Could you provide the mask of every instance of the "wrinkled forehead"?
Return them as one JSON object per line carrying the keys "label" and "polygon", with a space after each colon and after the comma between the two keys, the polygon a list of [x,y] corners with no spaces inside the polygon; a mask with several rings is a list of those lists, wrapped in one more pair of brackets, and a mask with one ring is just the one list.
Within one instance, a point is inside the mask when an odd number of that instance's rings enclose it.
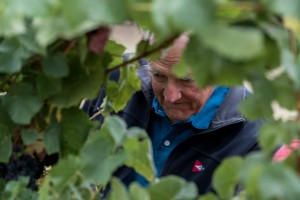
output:
{"label": "wrinkled forehead", "polygon": [[184,34],[182,34],[176,39],[170,47],[163,50],[161,52],[160,58],[156,60],[152,61],[150,61],[150,65],[157,65],[169,68],[173,67],[180,59],[185,48],[189,40],[188,36]]}

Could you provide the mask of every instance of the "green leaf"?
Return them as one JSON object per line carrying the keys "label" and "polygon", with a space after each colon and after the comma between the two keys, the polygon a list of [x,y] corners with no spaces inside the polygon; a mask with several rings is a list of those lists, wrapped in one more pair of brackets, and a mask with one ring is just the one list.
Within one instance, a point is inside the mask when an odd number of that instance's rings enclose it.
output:
{"label": "green leaf", "polygon": [[22,59],[26,59],[30,57],[32,53],[23,47],[21,43],[15,38],[7,38],[0,42],[0,64],[1,62],[0,68],[0,72],[9,73],[13,73],[18,72],[21,70],[22,66]]}
{"label": "green leaf", "polygon": [[127,133],[125,120],[118,116],[107,116],[105,119],[100,131],[102,135],[110,137],[113,139],[115,145],[122,145],[125,138],[128,133]]}
{"label": "green leaf", "polygon": [[[25,48],[30,51],[41,55],[45,55],[46,54],[46,50],[45,48],[40,46],[37,42],[35,37],[35,33],[32,29],[28,29],[30,30],[27,30],[26,34],[21,35],[17,38],[20,44]],[[26,2],[27,4],[30,2]],[[33,0],[35,1],[37,0]],[[41,2],[40,0],[39,2]]]}
{"label": "green leaf", "polygon": [[160,200],[178,200],[182,199],[189,200],[195,199],[197,196],[197,188],[195,184],[191,182],[187,182],[183,179],[172,175],[164,177],[160,180],[160,181],[149,186],[148,188],[149,194],[150,192],[151,199]]}
{"label": "green leaf", "polygon": [[271,102],[275,99],[275,96],[276,92],[273,86],[263,75],[259,74],[258,74],[251,78],[253,79],[252,83],[254,94],[251,95],[246,98],[241,104],[241,110],[243,114],[246,118],[251,119],[251,120],[265,117],[267,118],[271,118],[272,116]]}
{"label": "green leaf", "polygon": [[23,141],[25,145],[29,145],[37,141],[38,137],[39,137],[38,132],[36,129],[23,129],[21,133],[22,137],[22,141]]}
{"label": "green leaf", "polygon": [[61,127],[61,136],[60,134],[61,149],[63,157],[64,157],[69,154],[77,154],[85,142],[89,134],[89,133],[93,127],[93,123],[90,121],[88,117],[83,111],[76,107],[74,107],[67,109],[63,109],[61,113],[62,114]]}
{"label": "green leaf", "polygon": [[155,168],[153,163],[152,152],[152,147],[151,142],[146,132],[144,130],[134,127],[136,128],[131,128],[127,131],[129,132],[127,136],[128,137],[124,144],[124,148],[125,150],[128,154],[128,156],[125,161],[125,164],[135,169],[136,172],[145,177],[148,181],[152,181],[155,177],[156,171],[155,173]]}
{"label": "green leaf", "polygon": [[136,55],[140,55],[146,52],[147,52],[148,48],[149,50],[150,43],[149,45],[150,41],[148,40],[141,40],[137,45]]}
{"label": "green leaf", "polygon": [[53,95],[55,95],[61,92],[62,90],[62,79],[48,77],[41,73],[40,72],[37,76],[36,81],[36,85],[37,91],[40,97],[47,98]]}
{"label": "green leaf", "polygon": [[52,117],[51,121],[50,122],[49,126],[46,127],[44,135],[44,140],[46,152],[49,154],[60,152],[60,140],[59,140],[61,133],[61,127],[59,123]]}
{"label": "green leaf", "polygon": [[108,200],[119,200],[121,196],[122,200],[130,200],[129,195],[125,187],[125,185],[123,185],[121,181],[115,178],[113,178],[111,182],[111,191],[109,193]]}
{"label": "green leaf", "polygon": [[69,107],[74,105],[78,105],[82,99],[91,99],[95,98],[98,94],[101,88],[102,84],[104,80],[104,74],[102,62],[102,57],[94,55],[89,55],[87,58],[87,63],[83,64],[85,65],[81,67],[79,57],[72,58],[70,61],[69,66],[73,66],[69,69],[71,70],[69,76],[63,79],[63,86],[62,91],[49,100],[56,105],[65,107]]}
{"label": "green leaf", "polygon": [[248,197],[252,199],[262,199],[261,195],[259,191],[259,182],[261,177],[264,172],[263,169],[265,165],[267,165],[268,160],[267,159],[266,155],[262,152],[258,152],[250,154],[244,159],[244,162],[242,167],[240,171],[241,182],[244,183],[243,187],[244,187]]}
{"label": "green leaf", "polygon": [[161,33],[166,34],[172,34],[175,32],[189,30],[200,30],[207,26],[211,24],[214,19],[214,13],[215,7],[213,1],[197,0],[184,1],[178,0],[173,0],[171,4],[168,0],[155,0],[153,3],[153,9],[152,16],[154,21]]}
{"label": "green leaf", "polygon": [[277,164],[270,164],[265,166],[264,168],[264,172],[260,178],[259,187],[261,195],[263,199],[287,199],[291,200],[296,198],[294,197],[299,197],[300,193],[299,189],[300,185],[300,180],[296,172],[292,170],[281,164],[275,163]]}
{"label": "green leaf", "polygon": [[118,112],[124,108],[129,100],[132,96],[134,92],[138,91],[141,87],[141,83],[136,73],[136,69],[134,67],[136,66],[127,65],[127,67],[121,69],[121,73],[119,81],[117,83],[113,81],[108,81],[107,88],[107,100],[110,104],[114,111]]}
{"label": "green leaf", "polygon": [[287,74],[294,83],[295,86],[298,90],[300,87],[300,78],[299,80],[300,74],[300,57],[296,58],[292,55],[292,52],[287,49],[282,49],[282,56],[281,54],[282,64],[283,66],[286,71]]}
{"label": "green leaf", "polygon": [[55,165],[53,167],[49,172],[50,173],[46,175],[50,177],[48,177],[51,182],[52,187],[59,193],[62,191],[70,184],[74,181],[80,168],[79,168],[81,160],[77,157],[73,156],[68,156],[68,157],[60,159],[60,161]]}
{"label": "green leaf", "polygon": [[100,1],[88,0],[84,1],[76,0],[64,0],[57,2],[51,2],[51,6],[47,9],[47,13],[39,16],[34,22],[34,27],[37,31],[37,40],[42,46],[46,46],[60,37],[68,39],[73,38],[79,35],[89,31],[101,25],[110,24],[121,23],[128,17],[127,1],[117,0],[104,0]]}
{"label": "green leaf", "polygon": [[[8,114],[6,109],[1,105],[0,106],[0,137],[6,135],[8,135],[15,131],[17,127],[17,125],[13,123],[13,122],[10,118]],[[1,101],[1,97],[0,99]]]}
{"label": "green leaf", "polygon": [[[85,144],[80,153],[80,154],[83,159],[82,166],[82,170],[85,177],[88,180],[92,183],[99,184],[107,184],[107,183],[111,177],[113,172],[120,166],[124,163],[125,155],[123,152],[112,153],[116,151],[116,148],[110,138],[104,137],[98,137],[92,140]],[[99,147],[101,147],[101,151],[99,151]]]}
{"label": "green leaf", "polygon": [[22,200],[37,199],[37,193],[30,189],[25,186],[27,186],[29,181],[29,177],[26,177],[20,176],[16,182],[16,180],[12,180],[7,183],[5,188],[4,193],[8,195],[8,197],[6,197],[7,200],[9,196],[10,198],[12,200]]}
{"label": "green leaf", "polygon": [[112,40],[108,40],[106,43],[104,50],[104,51],[108,52],[113,55],[118,56],[120,56],[122,59],[123,54],[126,49],[122,44],[117,43],[117,42]]}
{"label": "green leaf", "polygon": [[49,194],[50,186],[50,182],[48,176],[46,176],[45,178],[44,176],[43,183],[39,188],[39,196],[38,200],[48,200],[50,195]]}
{"label": "green leaf", "polygon": [[277,122],[272,123],[270,122],[265,124],[261,127],[261,128],[259,132],[259,138],[260,146],[267,152],[272,153],[280,144],[282,142],[282,138],[285,133],[285,132],[278,122],[276,123]]}
{"label": "green leaf", "polygon": [[32,118],[41,108],[43,104],[43,101],[38,97],[30,84],[26,83],[21,83],[12,86],[6,95],[2,97],[2,104],[7,110],[12,120],[16,123],[23,124],[29,124]]}
{"label": "green leaf", "polygon": [[188,68],[190,67],[193,78],[202,87],[209,85],[215,84],[226,85],[234,85],[241,84],[244,79],[246,72],[245,68],[247,68],[250,66],[245,65],[245,63],[232,62],[221,57],[214,52],[204,47],[202,43],[197,36],[191,36],[189,42],[185,51],[183,55],[184,63],[186,63]]}
{"label": "green leaf", "polygon": [[243,164],[243,162],[242,158],[238,157],[232,157],[223,161],[221,165],[218,167],[214,173],[213,180],[213,186],[222,199],[229,199],[233,197],[234,195],[236,185],[237,186],[239,179],[239,172]]}
{"label": "green leaf", "polygon": [[44,74],[50,77],[57,78],[59,78],[67,76],[69,73],[69,67],[64,56],[64,54],[60,53],[56,53],[53,55],[49,55],[43,59],[42,63],[42,67]]}
{"label": "green leaf", "polygon": [[260,145],[264,151],[272,155],[277,148],[283,144],[288,144],[292,141],[291,140],[298,137],[298,134],[300,130],[300,125],[294,122],[282,122],[278,121],[272,122],[273,121],[270,122],[265,122],[265,124],[260,128],[259,133],[259,141]]}
{"label": "green leaf", "polygon": [[0,138],[0,162],[8,163],[10,157],[12,153],[12,139],[10,135],[2,135],[1,133]]}
{"label": "green leaf", "polygon": [[197,199],[200,200],[219,200],[219,199],[215,194],[211,193],[206,193],[208,194],[202,195]]}
{"label": "green leaf", "polygon": [[130,184],[129,188],[130,198],[132,200],[142,200],[140,199],[147,200],[151,200],[150,196],[145,188],[134,182],[135,183]]}
{"label": "green leaf", "polygon": [[12,51],[3,53],[0,54],[0,64],[1,62],[0,68],[0,72],[8,73],[12,73],[20,71],[22,67],[21,56],[21,51],[19,50],[14,50],[16,51]]}
{"label": "green leaf", "polygon": [[294,88],[292,82],[287,76],[286,74],[282,74],[282,75],[273,80],[272,83],[274,86],[275,91],[276,89],[276,99],[281,106],[290,110],[294,110],[296,107],[296,98],[295,100],[296,95],[294,93]]}
{"label": "green leaf", "polygon": [[198,33],[204,45],[209,49],[213,50],[223,57],[233,60],[243,61],[246,60],[250,60],[261,55],[264,50],[264,39],[263,35],[261,31],[257,29],[246,27],[239,27],[231,26],[233,27],[221,26],[208,26],[205,30]]}
{"label": "green leaf", "polygon": [[269,0],[267,1],[269,8],[270,8],[274,11],[280,14],[288,16],[291,16],[299,20],[300,20],[300,16],[299,12],[300,2],[297,0]]}
{"label": "green leaf", "polygon": [[147,30],[156,31],[155,24],[152,19],[152,1],[150,0],[131,0],[132,3],[130,5],[130,13],[133,20],[134,21],[142,28],[145,30]]}

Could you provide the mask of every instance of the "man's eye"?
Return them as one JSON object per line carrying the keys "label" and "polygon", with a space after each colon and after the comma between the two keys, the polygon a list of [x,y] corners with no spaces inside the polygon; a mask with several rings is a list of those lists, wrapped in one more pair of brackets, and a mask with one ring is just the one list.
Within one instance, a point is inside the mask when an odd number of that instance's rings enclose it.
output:
{"label": "man's eye", "polygon": [[165,76],[159,73],[153,73],[153,76],[156,77],[161,78],[159,77],[163,77]]}
{"label": "man's eye", "polygon": [[160,81],[165,81],[166,80],[166,76],[162,74],[155,72],[153,72],[152,75],[155,79],[155,80]]}
{"label": "man's eye", "polygon": [[191,76],[185,76],[187,77],[182,77],[180,80],[186,83],[190,83],[194,82],[194,81]]}

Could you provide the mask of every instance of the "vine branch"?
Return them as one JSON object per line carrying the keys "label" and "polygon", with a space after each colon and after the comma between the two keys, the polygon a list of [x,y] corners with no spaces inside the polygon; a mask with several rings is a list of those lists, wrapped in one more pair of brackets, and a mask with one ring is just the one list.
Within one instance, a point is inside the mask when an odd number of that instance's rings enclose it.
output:
{"label": "vine branch", "polygon": [[113,71],[118,68],[126,66],[126,65],[134,62],[140,60],[140,59],[148,56],[166,47],[179,36],[177,34],[169,38],[162,43],[156,47],[148,51],[146,51],[139,55],[122,63],[115,66],[111,68],[105,70],[106,75],[107,74]]}

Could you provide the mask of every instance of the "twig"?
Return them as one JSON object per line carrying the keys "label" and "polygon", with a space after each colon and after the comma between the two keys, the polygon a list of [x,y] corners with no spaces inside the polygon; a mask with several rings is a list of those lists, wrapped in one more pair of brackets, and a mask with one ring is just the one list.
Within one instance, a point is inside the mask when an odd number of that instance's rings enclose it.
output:
{"label": "twig", "polygon": [[141,54],[131,59],[126,61],[111,68],[105,70],[106,75],[107,74],[113,71],[118,68],[126,66],[126,65],[134,62],[139,60],[140,59],[148,56],[166,47],[167,46],[174,40],[179,36],[177,35],[175,35],[171,37],[158,46],[154,48],[149,51],[144,52]]}

